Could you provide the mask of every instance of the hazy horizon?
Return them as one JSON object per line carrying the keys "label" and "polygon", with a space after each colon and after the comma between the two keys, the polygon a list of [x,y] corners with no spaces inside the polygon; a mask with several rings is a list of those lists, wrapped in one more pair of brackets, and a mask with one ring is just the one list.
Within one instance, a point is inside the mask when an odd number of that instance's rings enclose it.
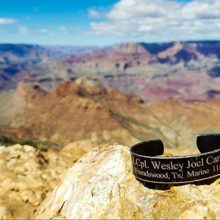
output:
{"label": "hazy horizon", "polygon": [[21,45],[33,45],[45,47],[82,47],[82,48],[85,47],[110,47],[115,45],[126,44],[164,44],[175,43],[180,42],[180,43],[201,42],[220,42],[220,39],[206,39],[202,40],[203,39],[199,40],[185,40],[167,41],[161,41],[159,42],[155,41],[150,42],[138,41],[126,41],[109,44],[97,45],[83,45],[65,44],[43,44],[37,43],[13,42],[0,42],[0,45]]}

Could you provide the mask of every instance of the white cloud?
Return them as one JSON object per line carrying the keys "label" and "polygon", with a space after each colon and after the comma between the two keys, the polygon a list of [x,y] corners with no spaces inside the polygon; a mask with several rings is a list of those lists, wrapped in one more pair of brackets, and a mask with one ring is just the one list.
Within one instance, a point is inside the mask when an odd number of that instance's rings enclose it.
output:
{"label": "white cloud", "polygon": [[88,16],[91,18],[96,19],[100,18],[104,18],[106,17],[108,12],[108,8],[98,7],[92,7],[94,8],[90,8],[88,11]]}
{"label": "white cloud", "polygon": [[51,32],[49,30],[45,28],[42,28],[37,31],[44,34],[47,34]]}
{"label": "white cloud", "polygon": [[187,6],[182,9],[183,13],[186,17],[196,19],[211,19],[220,18],[220,2],[216,0],[214,1],[202,1],[195,0],[185,5]]}
{"label": "white cloud", "polygon": [[24,34],[26,34],[30,32],[29,28],[25,26],[19,26],[18,28],[18,32]]}
{"label": "white cloud", "polygon": [[102,14],[98,11],[95,9],[91,9],[93,8],[89,9],[89,17],[94,18],[101,18],[102,16]]}
{"label": "white cloud", "polygon": [[34,28],[23,26],[17,26],[17,30],[19,34],[30,34],[37,35],[35,34],[48,35],[54,35],[58,34],[58,32],[65,35],[69,34],[68,28],[65,26],[58,26],[56,30],[51,30],[47,28]]}
{"label": "white cloud", "polygon": [[101,19],[100,21],[92,22],[90,25],[92,30],[97,34],[102,34],[115,35],[127,37],[132,36],[138,36],[147,40],[166,40],[171,40],[213,38],[220,37],[220,32],[219,28],[220,20],[220,0],[193,0],[187,3],[181,3],[176,1],[166,0],[120,0],[119,2],[112,6],[105,16],[105,20]]}
{"label": "white cloud", "polygon": [[67,35],[69,33],[67,27],[65,26],[59,26],[58,29],[62,34]]}
{"label": "white cloud", "polygon": [[10,18],[0,18],[0,25],[2,25],[13,24],[17,22],[16,19]]}
{"label": "white cloud", "polygon": [[49,30],[50,29],[44,28],[37,29],[24,26],[19,26],[17,27],[18,33],[23,34],[44,34],[49,35],[53,33]]}

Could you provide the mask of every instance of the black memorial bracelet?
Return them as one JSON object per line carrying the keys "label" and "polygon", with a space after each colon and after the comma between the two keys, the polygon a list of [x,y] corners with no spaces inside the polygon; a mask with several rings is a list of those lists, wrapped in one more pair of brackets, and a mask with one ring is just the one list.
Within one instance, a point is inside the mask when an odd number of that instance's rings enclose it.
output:
{"label": "black memorial bracelet", "polygon": [[168,189],[172,186],[176,186],[188,184],[197,184],[195,185],[209,184],[213,182],[220,177],[220,134],[205,134],[197,136],[197,146],[201,154],[184,156],[163,157],[164,149],[163,144],[161,140],[152,140],[139,143],[131,147],[130,151],[131,153],[133,169],[133,173],[138,181],[139,181],[146,187],[154,189],[159,189],[164,190]]}

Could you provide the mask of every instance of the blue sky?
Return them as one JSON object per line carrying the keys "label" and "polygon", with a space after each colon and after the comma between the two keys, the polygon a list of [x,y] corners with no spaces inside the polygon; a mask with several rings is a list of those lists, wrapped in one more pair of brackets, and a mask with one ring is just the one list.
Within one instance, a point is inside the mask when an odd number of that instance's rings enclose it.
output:
{"label": "blue sky", "polygon": [[0,43],[34,43],[48,45],[107,45],[122,42],[137,41],[154,42],[178,40],[213,39],[219,39],[220,17],[220,0],[117,0],[55,0],[0,0]]}

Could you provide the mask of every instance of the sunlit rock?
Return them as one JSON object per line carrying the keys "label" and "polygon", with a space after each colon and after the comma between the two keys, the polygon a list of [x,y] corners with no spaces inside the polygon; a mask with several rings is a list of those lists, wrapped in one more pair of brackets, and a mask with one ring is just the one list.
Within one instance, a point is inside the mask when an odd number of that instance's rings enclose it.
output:
{"label": "sunlit rock", "polygon": [[0,149],[0,208],[0,219],[12,219],[16,218],[25,219],[33,218],[36,209],[49,192],[55,188],[59,182],[64,171],[73,164],[73,160],[71,158],[71,153],[68,158],[58,152],[51,150],[45,151],[29,146],[13,145],[15,146],[5,147],[1,146]]}
{"label": "sunlit rock", "polygon": [[174,187],[167,191],[152,190],[144,187],[137,181],[132,174],[131,167],[131,162],[128,148],[118,145],[114,145],[96,149],[87,154],[82,158],[71,168],[67,172],[64,176],[62,182],[46,199],[40,206],[35,217],[42,219],[56,218],[77,219],[169,219],[181,219],[220,218],[220,183],[217,181],[211,185],[198,186],[192,185],[187,185],[179,187]]}

